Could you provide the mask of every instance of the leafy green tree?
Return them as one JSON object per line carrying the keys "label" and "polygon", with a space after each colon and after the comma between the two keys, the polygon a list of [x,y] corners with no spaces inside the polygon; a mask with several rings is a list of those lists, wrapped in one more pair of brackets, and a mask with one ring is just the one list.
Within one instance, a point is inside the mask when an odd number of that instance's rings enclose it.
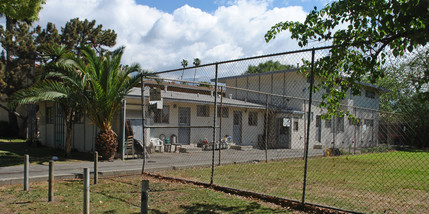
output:
{"label": "leafy green tree", "polygon": [[295,68],[294,66],[290,65],[284,65],[279,62],[280,61],[274,61],[270,60],[268,61],[263,63],[259,63],[257,66],[251,65],[249,65],[247,71],[246,71],[242,74],[250,74],[268,72],[273,71],[286,70],[290,69]]}
{"label": "leafy green tree", "polygon": [[72,140],[73,124],[76,119],[76,113],[84,111],[87,85],[84,74],[80,73],[69,67],[63,65],[64,60],[71,57],[72,53],[68,51],[64,45],[61,46],[55,45],[47,49],[46,58],[50,58],[49,63],[44,65],[43,72],[36,83],[30,87],[16,92],[11,98],[11,104],[15,106],[25,104],[36,104],[42,101],[53,101],[59,104],[65,120],[66,128],[66,142],[64,150],[66,156],[70,153]]}
{"label": "leafy green tree", "polygon": [[109,29],[105,30],[102,29],[102,25],[95,26],[96,22],[95,20],[89,21],[86,19],[83,21],[81,21],[77,18],[75,18],[66,23],[65,27],[61,28],[61,43],[66,45],[70,49],[74,51],[78,51],[79,56],[79,50],[84,46],[93,48],[99,54],[103,54],[106,50],[103,46],[112,47],[116,44],[117,35],[114,30]]}
{"label": "leafy green tree", "polygon": [[[2,94],[9,96],[15,91],[27,86],[32,83],[32,80],[34,68],[34,57],[31,53],[31,51],[34,47],[30,42],[28,35],[24,35],[25,32],[30,30],[28,24],[38,19],[38,14],[46,0],[0,0],[0,16],[4,16],[6,20],[5,26],[0,26],[0,41],[5,52],[2,55],[1,63],[5,66],[2,73],[0,71],[0,99],[6,99]],[[1,105],[2,108],[8,111],[9,119],[9,124],[12,136],[17,136],[19,128],[17,118],[18,113],[14,109]],[[24,76],[30,77],[24,81],[21,81]],[[20,116],[24,119],[27,118]]]}
{"label": "leafy green tree", "polygon": [[120,109],[122,101],[132,88],[139,83],[142,73],[139,65],[135,64],[130,66],[122,66],[120,63],[123,53],[125,47],[121,47],[112,52],[108,52],[102,56],[98,56],[95,51],[88,47],[82,48],[82,58],[77,57],[68,62],[70,66],[72,66],[87,78],[83,81],[88,81],[88,90],[86,95],[86,110],[89,118],[100,130],[96,138],[96,149],[104,159],[113,159],[117,148],[117,141],[116,134],[112,129],[112,121],[114,117]]}
{"label": "leafy green tree", "polygon": [[116,43],[117,35],[114,30],[108,29],[103,29],[103,25],[96,25],[96,20],[89,21],[86,19],[82,21],[77,18],[74,18],[67,22],[64,27],[61,27],[61,33],[59,33],[55,25],[49,22],[44,30],[39,26],[36,27],[37,36],[35,40],[38,45],[38,50],[41,55],[43,55],[45,49],[55,44],[60,44],[65,45],[68,50],[80,55],[81,47],[89,47],[94,49],[97,53],[101,55],[106,51],[106,47],[113,47]]}
{"label": "leafy green tree", "polygon": [[426,131],[429,130],[429,95],[428,91],[429,77],[429,47],[419,47],[407,56],[402,57],[398,59],[393,63],[389,63],[384,69],[385,76],[377,81],[376,85],[386,88],[392,91],[391,93],[382,94],[380,97],[380,109],[387,112],[386,121],[389,124],[401,124],[406,127],[406,142],[410,145],[422,148],[429,146],[427,139],[429,139],[429,133]]}
{"label": "leafy green tree", "polygon": [[[36,66],[36,47],[33,42],[32,31],[29,25],[23,22],[17,22],[6,31],[0,26],[0,41],[6,52],[2,52],[0,60],[3,65],[5,65],[0,88],[0,98],[5,101],[15,92],[31,85],[34,81]],[[9,124],[12,136],[16,136],[20,133],[17,118],[16,109],[4,106],[1,106],[8,112],[9,118]],[[21,117],[25,123],[26,117]]]}
{"label": "leafy green tree", "polygon": [[[5,16],[6,18],[6,27],[5,31],[11,31],[12,29],[18,21],[24,21],[28,23],[38,20],[38,15],[41,9],[43,4],[45,4],[45,0],[0,0],[0,15]],[[13,55],[11,52],[12,50],[5,48],[7,60],[10,61]],[[7,40],[13,40],[13,34],[9,34]]]}
{"label": "leafy green tree", "polygon": [[[307,46],[311,41],[332,43],[333,47],[329,50],[329,54],[315,60],[315,74],[325,79],[324,84],[317,87],[351,89],[354,94],[359,93],[360,86],[356,83],[362,80],[367,75],[373,83],[377,78],[383,75],[382,69],[377,69],[387,61],[386,53],[392,52],[395,57],[404,55],[420,45],[425,45],[429,39],[429,18],[428,1],[412,0],[395,1],[391,0],[358,0],[354,1],[334,1],[320,10],[316,8],[307,15],[306,19],[303,23],[287,21],[276,24],[266,33],[265,38],[268,43],[282,31],[287,30],[291,32],[291,38],[298,40],[298,45],[302,47]],[[330,112],[340,112],[338,102],[345,97],[347,89],[340,92],[334,90],[323,96],[327,101],[322,106],[330,105]]]}

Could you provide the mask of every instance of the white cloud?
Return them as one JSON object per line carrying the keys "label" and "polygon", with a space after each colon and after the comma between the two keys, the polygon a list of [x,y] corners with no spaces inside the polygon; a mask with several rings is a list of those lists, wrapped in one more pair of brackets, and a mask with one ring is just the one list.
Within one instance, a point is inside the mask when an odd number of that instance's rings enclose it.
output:
{"label": "white cloud", "polygon": [[208,13],[192,7],[185,5],[177,9],[171,14],[143,5],[137,5],[134,0],[76,0],[72,1],[56,0],[48,0],[40,14],[40,21],[36,23],[45,27],[48,21],[55,23],[58,28],[64,26],[67,21],[78,16],[81,20],[86,18],[90,20],[94,19],[105,28],[114,29],[118,33],[117,45],[126,45],[126,50],[123,59],[123,63],[130,64],[135,62],[140,63],[142,67],[157,71],[165,69],[179,68],[182,59],[188,59],[191,66],[193,58],[199,57],[203,64],[213,62],[298,49],[296,42],[291,40],[288,32],[283,32],[273,41],[268,44],[265,43],[264,35],[271,26],[281,21],[304,21],[306,14],[301,7],[268,8],[272,1],[238,0],[228,2],[227,6],[222,6],[212,13]]}

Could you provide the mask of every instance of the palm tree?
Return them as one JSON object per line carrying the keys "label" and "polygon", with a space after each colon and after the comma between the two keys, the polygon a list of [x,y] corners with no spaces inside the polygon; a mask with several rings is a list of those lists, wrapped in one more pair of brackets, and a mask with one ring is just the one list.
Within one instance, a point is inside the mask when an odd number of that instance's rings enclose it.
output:
{"label": "palm tree", "polygon": [[184,59],[183,59],[181,63],[181,64],[183,67],[182,75],[181,76],[181,80],[183,80],[184,71],[185,67],[189,66],[188,65],[188,61]]}
{"label": "palm tree", "polygon": [[123,66],[120,64],[122,56],[124,52],[124,47],[119,48],[102,56],[97,56],[94,50],[84,46],[82,50],[82,58],[75,58],[68,63],[71,65],[85,76],[87,76],[87,80],[89,89],[86,94],[87,114],[89,118],[100,130],[96,138],[96,149],[104,159],[112,160],[116,152],[117,144],[116,134],[112,129],[112,122],[115,115],[120,110],[122,101],[132,88],[138,84],[142,75],[140,65],[136,64],[129,66]]}
{"label": "palm tree", "polygon": [[44,57],[50,62],[43,66],[42,74],[38,78],[37,82],[29,88],[18,91],[11,97],[11,104],[15,106],[25,104],[33,104],[44,101],[53,101],[59,104],[66,123],[66,142],[64,150],[66,156],[70,153],[71,149],[73,122],[75,122],[76,111],[82,111],[84,107],[82,100],[86,97],[84,93],[85,93],[87,87],[86,82],[81,80],[85,78],[79,73],[69,67],[63,65],[62,62],[67,58],[71,57],[72,53],[68,51],[64,45],[50,47],[46,50],[46,54]]}
{"label": "palm tree", "polygon": [[[198,67],[201,63],[200,59],[198,58],[194,58],[194,63],[193,61],[194,66]],[[194,83],[195,81],[196,71],[196,67],[195,69],[193,81]]]}

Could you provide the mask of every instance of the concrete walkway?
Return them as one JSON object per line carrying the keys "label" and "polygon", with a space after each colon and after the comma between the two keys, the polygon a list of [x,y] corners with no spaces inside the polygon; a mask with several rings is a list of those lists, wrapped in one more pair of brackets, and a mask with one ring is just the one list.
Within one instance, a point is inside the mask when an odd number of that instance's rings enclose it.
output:
{"label": "concrete walkway", "polygon": [[[151,154],[146,164],[145,171],[150,172],[200,166],[211,166],[212,160],[212,151],[197,151],[199,152],[181,153],[159,153]],[[99,162],[98,167],[99,173],[99,177],[110,176],[123,175],[140,174],[142,166],[142,159],[131,159],[127,160],[116,160],[112,162]],[[247,151],[234,150],[230,149],[221,151],[221,164],[227,164],[249,162],[261,162],[265,161],[265,150],[252,149]],[[79,178],[82,176],[83,168],[89,168],[92,173],[94,166],[93,162],[83,162],[75,162],[63,163],[59,162],[54,165],[54,173],[55,179],[66,179]],[[15,184],[23,184],[23,176],[24,166],[13,166],[11,167],[0,167],[0,185]],[[277,160],[289,158],[303,158],[303,150],[287,149],[276,149],[267,151],[268,160]],[[48,177],[48,165],[35,164],[37,165],[30,165],[30,182],[39,181],[47,181]],[[308,156],[323,156],[323,150],[315,150],[311,149]],[[219,156],[219,150],[215,151],[215,164],[218,164]]]}

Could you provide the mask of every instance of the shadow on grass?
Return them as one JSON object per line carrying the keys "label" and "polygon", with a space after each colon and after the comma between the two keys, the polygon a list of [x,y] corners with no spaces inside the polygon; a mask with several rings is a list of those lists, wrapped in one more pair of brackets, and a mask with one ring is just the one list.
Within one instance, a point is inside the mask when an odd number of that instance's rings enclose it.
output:
{"label": "shadow on grass", "polygon": [[210,204],[196,203],[192,205],[183,205],[179,206],[185,211],[182,213],[199,213],[203,214],[208,213],[230,213],[234,214],[249,213],[273,213],[276,211],[275,210],[268,208],[263,207],[259,204],[255,202],[251,202],[250,204],[239,206],[227,206],[216,204]]}
{"label": "shadow on grass", "polygon": [[57,161],[86,160],[92,160],[92,155],[88,153],[72,152],[69,156],[65,157],[64,151],[56,149],[40,146],[31,146],[27,143],[22,141],[16,141],[0,139],[0,167],[14,166],[18,165],[22,165],[24,161],[24,155],[27,154],[30,156],[30,163],[34,163],[43,164],[43,162],[47,162],[52,159],[53,156],[56,156],[60,159]]}

